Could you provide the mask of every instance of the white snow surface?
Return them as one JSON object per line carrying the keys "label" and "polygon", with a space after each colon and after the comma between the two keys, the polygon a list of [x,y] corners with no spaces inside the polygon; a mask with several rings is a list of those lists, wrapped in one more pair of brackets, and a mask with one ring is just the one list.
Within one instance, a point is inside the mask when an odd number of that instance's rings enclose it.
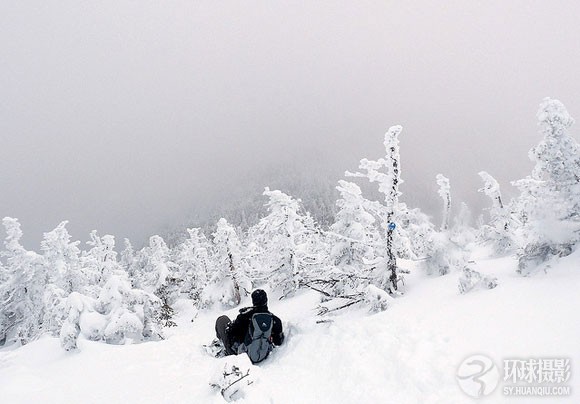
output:
{"label": "white snow surface", "polygon": [[[488,355],[501,368],[502,360],[510,358],[568,358],[572,360],[571,396],[566,398],[511,398],[502,395],[501,386],[491,395],[478,401],[483,403],[580,402],[580,323],[578,313],[580,306],[580,250],[533,277],[521,277],[515,273],[517,261],[511,257],[489,260],[479,258],[473,268],[486,275],[497,277],[500,284],[493,290],[478,290],[461,296],[457,290],[459,271],[440,277],[427,277],[409,261],[402,264],[413,271],[406,277],[406,295],[393,300],[386,311],[371,315],[363,309],[353,309],[326,319],[333,322],[319,323],[314,309],[320,297],[314,292],[301,292],[295,297],[280,301],[270,292],[270,310],[283,320],[288,340],[260,365],[252,366],[246,357],[212,358],[201,348],[214,338],[214,320],[221,312],[217,310],[197,312],[187,300],[180,300],[176,306],[178,327],[167,330],[167,340],[122,346],[79,340],[79,352],[64,352],[56,338],[45,337],[20,348],[4,348],[0,350],[0,403],[223,403],[225,399],[208,384],[229,363],[249,368],[253,383],[245,388],[239,403],[469,403],[476,401],[460,391],[455,378],[457,369],[462,360],[473,354]],[[238,313],[236,308],[225,313],[232,318]]]}

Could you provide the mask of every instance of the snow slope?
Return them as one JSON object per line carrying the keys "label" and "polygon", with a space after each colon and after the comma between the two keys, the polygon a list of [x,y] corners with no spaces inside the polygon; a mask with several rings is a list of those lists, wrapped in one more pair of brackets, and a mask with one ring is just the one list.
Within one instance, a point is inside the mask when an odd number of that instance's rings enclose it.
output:
{"label": "snow slope", "polygon": [[[251,366],[244,356],[216,359],[208,356],[200,346],[214,338],[213,323],[219,312],[213,311],[196,313],[187,301],[180,301],[178,327],[170,330],[165,341],[123,346],[115,346],[79,340],[80,352],[66,353],[60,348],[58,339],[45,337],[19,349],[0,349],[0,403],[222,403],[225,399],[208,385],[228,364],[237,363],[241,368],[249,367],[253,384],[244,388],[243,397],[238,402],[263,403],[470,403],[475,401],[460,390],[454,378],[461,360],[474,353],[490,356],[499,366],[504,358],[559,357],[572,358],[572,396],[565,398],[512,398],[503,396],[499,388],[490,396],[480,400],[485,403],[508,402],[580,402],[580,378],[575,373],[580,363],[580,292],[580,251],[562,260],[546,274],[523,278],[515,273],[516,261],[512,258],[478,260],[475,269],[498,277],[500,285],[496,289],[476,291],[459,296],[457,286],[458,272],[441,277],[428,277],[408,263],[404,264],[413,271],[407,278],[407,294],[395,300],[387,311],[371,316],[361,309],[354,309],[330,318],[332,322],[318,323],[313,309],[319,300],[315,292],[306,292],[285,301],[277,301],[272,294],[269,308],[283,319],[289,338],[261,366]],[[233,318],[237,310],[226,313]]]}

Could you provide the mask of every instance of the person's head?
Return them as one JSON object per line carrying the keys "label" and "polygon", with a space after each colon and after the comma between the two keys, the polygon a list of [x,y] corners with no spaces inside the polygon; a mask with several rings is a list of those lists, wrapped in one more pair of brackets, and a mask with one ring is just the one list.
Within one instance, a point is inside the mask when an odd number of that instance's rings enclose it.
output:
{"label": "person's head", "polygon": [[254,307],[258,307],[267,306],[267,295],[265,291],[261,289],[256,289],[251,295],[252,299],[252,303]]}

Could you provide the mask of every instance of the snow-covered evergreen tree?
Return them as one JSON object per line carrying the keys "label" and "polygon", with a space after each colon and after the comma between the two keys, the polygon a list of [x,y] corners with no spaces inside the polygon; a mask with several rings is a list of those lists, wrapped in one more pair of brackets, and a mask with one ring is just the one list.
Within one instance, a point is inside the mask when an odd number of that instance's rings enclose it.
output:
{"label": "snow-covered evergreen tree", "polygon": [[177,246],[173,251],[173,261],[177,265],[178,271],[178,278],[182,280],[181,287],[181,291],[194,301],[196,304],[200,302],[202,292],[208,282],[208,277],[212,272],[213,264],[210,259],[208,251],[210,247],[208,240],[199,228],[187,229],[189,237]]}
{"label": "snow-covered evergreen tree", "polygon": [[268,215],[260,220],[250,231],[250,240],[262,248],[257,263],[266,270],[272,288],[281,290],[283,296],[289,296],[304,283],[313,272],[318,271],[325,261],[323,244],[319,236],[320,232],[316,227],[310,215],[301,213],[299,202],[281,191],[266,188],[263,194],[269,198],[267,205]]}
{"label": "snow-covered evergreen tree", "polygon": [[529,157],[536,164],[531,175],[513,183],[521,190],[515,205],[519,220],[522,224],[521,235],[521,250],[519,266],[519,273],[526,275],[532,272],[538,265],[551,257],[569,254],[579,238],[580,204],[580,159],[578,142],[567,132],[574,120],[560,101],[545,97],[540,106],[537,117],[543,138],[538,145],[530,150]]}
{"label": "snow-covered evergreen tree", "polygon": [[47,333],[53,336],[58,336],[66,316],[66,308],[65,306],[66,300],[69,294],[62,289],[51,283],[48,283],[45,289],[43,299],[43,315],[41,333]]}
{"label": "snow-covered evergreen tree", "polygon": [[[82,294],[77,292],[73,292],[66,298],[65,307],[66,317],[64,321],[59,334],[61,345],[66,351],[77,350],[77,340],[81,331],[80,323],[82,314],[85,313],[85,316],[92,316],[93,320],[95,318],[94,307],[95,300]],[[92,332],[86,338],[96,340],[100,339],[99,333],[95,333],[95,328],[101,330],[106,320],[96,313],[97,318],[101,320],[99,326],[92,322],[91,325]]]}
{"label": "snow-covered evergreen tree", "polygon": [[440,232],[435,232],[429,233],[425,239],[430,241],[430,250],[424,263],[428,274],[433,274],[444,275],[454,270],[463,268],[467,260],[467,255],[462,245],[455,243],[452,239],[452,233],[449,228],[451,205],[450,180],[441,174],[436,175],[436,181],[439,187],[438,194],[443,199],[442,220],[440,228]]}
{"label": "snow-covered evergreen tree", "polygon": [[375,216],[370,213],[372,203],[364,198],[359,186],[351,182],[340,180],[337,189],[342,197],[336,202],[338,209],[335,221],[326,234],[328,242],[331,247],[329,252],[330,266],[320,279],[314,280],[308,285],[324,292],[325,296],[330,298],[335,297],[350,296],[361,293],[369,284],[371,280],[373,266],[382,259],[376,255],[376,248],[380,246],[382,239],[379,235]]}
{"label": "snow-covered evergreen tree", "polygon": [[402,258],[415,260],[423,258],[430,255],[433,248],[433,240],[434,226],[429,217],[418,208],[409,209],[405,203],[399,203],[395,217],[396,223],[399,224],[395,230],[396,237],[394,241],[395,250],[398,256]]}
{"label": "snow-covered evergreen tree", "polygon": [[41,248],[50,282],[64,291],[67,295],[74,291],[82,291],[89,281],[81,270],[79,241],[71,242],[71,237],[66,228],[68,221],[62,221],[55,229],[50,232],[44,233],[44,237],[41,243]]}
{"label": "snow-covered evergreen tree", "polygon": [[365,199],[359,186],[351,182],[340,180],[337,189],[342,197],[337,202],[338,210],[335,223],[331,225],[329,235],[333,245],[330,254],[331,263],[341,268],[352,267],[348,272],[352,272],[355,268],[364,269],[368,262],[376,259],[374,246],[380,238],[377,233],[375,216],[368,212],[369,201]]}
{"label": "snow-covered evergreen tree", "polygon": [[115,250],[115,241],[114,236],[110,235],[99,236],[95,229],[90,234],[90,240],[86,243],[92,248],[82,253],[81,260],[82,271],[87,274],[89,287],[85,293],[95,298],[100,292],[100,288],[105,284],[112,273],[120,268],[117,259],[117,253]]}
{"label": "snow-covered evergreen tree", "polygon": [[139,288],[154,294],[162,300],[162,315],[165,326],[170,326],[175,325],[171,319],[173,315],[173,310],[172,306],[179,296],[179,285],[181,281],[176,275],[177,269],[177,265],[171,261],[170,250],[162,237],[155,235],[150,237],[149,246],[145,247],[140,253],[142,263],[143,267],[140,270],[137,284]]}
{"label": "snow-covered evergreen tree", "polygon": [[78,241],[70,242],[71,237],[66,228],[68,221],[63,221],[53,231],[44,234],[41,247],[49,281],[44,294],[44,316],[42,324],[43,331],[54,336],[58,335],[67,316],[66,305],[67,297],[73,292],[85,293],[96,286],[90,284],[92,278],[86,275],[90,269],[82,268]]}
{"label": "snow-covered evergreen tree", "polygon": [[474,242],[476,241],[476,231],[472,224],[472,214],[466,203],[462,202],[458,214],[453,217],[453,224],[450,231],[450,240],[456,245],[464,250],[469,250]]}
{"label": "snow-covered evergreen tree", "polygon": [[41,256],[34,252],[28,251],[19,243],[23,234],[18,220],[10,217],[5,217],[2,222],[5,228],[7,236],[4,243],[6,249],[0,253],[5,259],[6,264],[5,275],[5,280],[0,286],[0,296],[2,300],[0,306],[0,317],[2,321],[2,329],[0,329],[0,339],[6,339],[6,343],[18,342],[25,344],[38,337],[41,332],[42,323],[44,316],[44,295],[48,281],[48,277],[46,267]]}
{"label": "snow-covered evergreen tree", "polygon": [[103,338],[108,343],[117,344],[126,343],[128,338],[132,341],[141,341],[162,338],[161,325],[167,321],[161,312],[162,302],[152,294],[132,287],[127,275],[124,271],[115,271],[104,286],[96,302],[96,311],[108,317],[107,325],[103,330]]}
{"label": "snow-covered evergreen tree", "polygon": [[136,273],[138,266],[136,259],[136,253],[134,248],[131,242],[128,238],[124,238],[124,249],[121,251],[120,256],[119,264],[124,271],[128,274],[133,286],[135,286],[136,278],[137,274]]}
{"label": "snow-covered evergreen tree", "polygon": [[382,263],[377,266],[374,274],[376,279],[376,286],[390,293],[396,293],[401,278],[397,264],[394,237],[396,227],[395,216],[399,207],[399,198],[400,194],[399,187],[403,182],[400,175],[401,169],[398,137],[402,130],[402,126],[393,126],[386,132],[384,144],[386,152],[385,157],[375,160],[361,159],[359,166],[360,171],[354,173],[346,172],[347,176],[367,178],[371,182],[377,182],[379,191],[384,195],[384,216],[383,221],[386,227],[386,254]]}
{"label": "snow-covered evergreen tree", "polygon": [[66,304],[67,317],[60,331],[61,346],[66,350],[72,350],[77,349],[77,340],[80,335],[89,340],[102,341],[112,344],[122,344],[152,340],[163,339],[162,330],[161,301],[152,294],[132,287],[126,272],[122,270],[114,270],[101,290],[97,299],[74,292],[68,297]]}
{"label": "snow-covered evergreen tree", "polygon": [[95,290],[96,286],[89,283],[96,280],[92,275],[93,268],[89,267],[85,268],[81,265],[79,241],[71,242],[66,226],[68,222],[64,220],[53,231],[44,234],[41,247],[49,281],[44,294],[44,308],[43,331],[53,335],[58,335],[67,316],[66,305],[67,298],[72,292],[89,293]]}
{"label": "snow-covered evergreen tree", "polygon": [[432,233],[432,250],[430,254],[424,262],[428,274],[446,275],[451,272],[462,269],[467,263],[470,254],[460,246],[453,242],[449,237],[449,233],[445,232]]}
{"label": "snow-covered evergreen tree", "polygon": [[491,242],[493,246],[495,253],[502,254],[512,249],[514,245],[513,225],[509,208],[504,205],[501,194],[499,183],[488,172],[482,171],[478,173],[484,183],[484,187],[478,190],[489,197],[492,201],[492,205],[489,211],[490,220],[488,224],[484,225],[481,231],[481,236],[484,242]]}
{"label": "snow-covered evergreen tree", "polygon": [[149,238],[149,245],[145,247],[140,251],[142,267],[137,275],[139,279],[138,286],[142,289],[154,293],[162,287],[173,274],[176,266],[171,260],[170,254],[170,250],[162,237],[155,235]]}
{"label": "snow-covered evergreen tree", "polygon": [[213,258],[214,264],[214,270],[204,293],[204,299],[207,305],[219,301],[223,306],[234,307],[240,304],[242,297],[251,293],[251,284],[246,274],[245,263],[242,258],[242,246],[238,236],[234,228],[228,223],[226,219],[222,218],[217,222],[217,228],[213,236],[214,254]]}
{"label": "snow-covered evergreen tree", "polygon": [[[3,287],[8,283],[9,278],[6,268],[0,260],[0,302],[4,305],[7,301],[9,296],[8,293],[8,289]],[[4,345],[6,341],[6,332],[8,331],[9,317],[9,313],[1,307],[0,310],[0,346]]]}
{"label": "snow-covered evergreen tree", "polygon": [[442,216],[441,231],[446,231],[449,227],[451,204],[450,183],[448,178],[447,178],[441,174],[437,174],[436,179],[437,183],[439,187],[438,194],[442,198],[443,202]]}

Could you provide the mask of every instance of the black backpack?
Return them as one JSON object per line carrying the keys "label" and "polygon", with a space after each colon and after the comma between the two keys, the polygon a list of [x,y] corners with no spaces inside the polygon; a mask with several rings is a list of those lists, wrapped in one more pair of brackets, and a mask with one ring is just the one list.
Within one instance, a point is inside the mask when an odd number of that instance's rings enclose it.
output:
{"label": "black backpack", "polygon": [[253,364],[263,361],[268,355],[272,349],[271,337],[273,324],[273,315],[270,313],[255,313],[251,317],[247,335],[241,347],[243,352],[246,352]]}

